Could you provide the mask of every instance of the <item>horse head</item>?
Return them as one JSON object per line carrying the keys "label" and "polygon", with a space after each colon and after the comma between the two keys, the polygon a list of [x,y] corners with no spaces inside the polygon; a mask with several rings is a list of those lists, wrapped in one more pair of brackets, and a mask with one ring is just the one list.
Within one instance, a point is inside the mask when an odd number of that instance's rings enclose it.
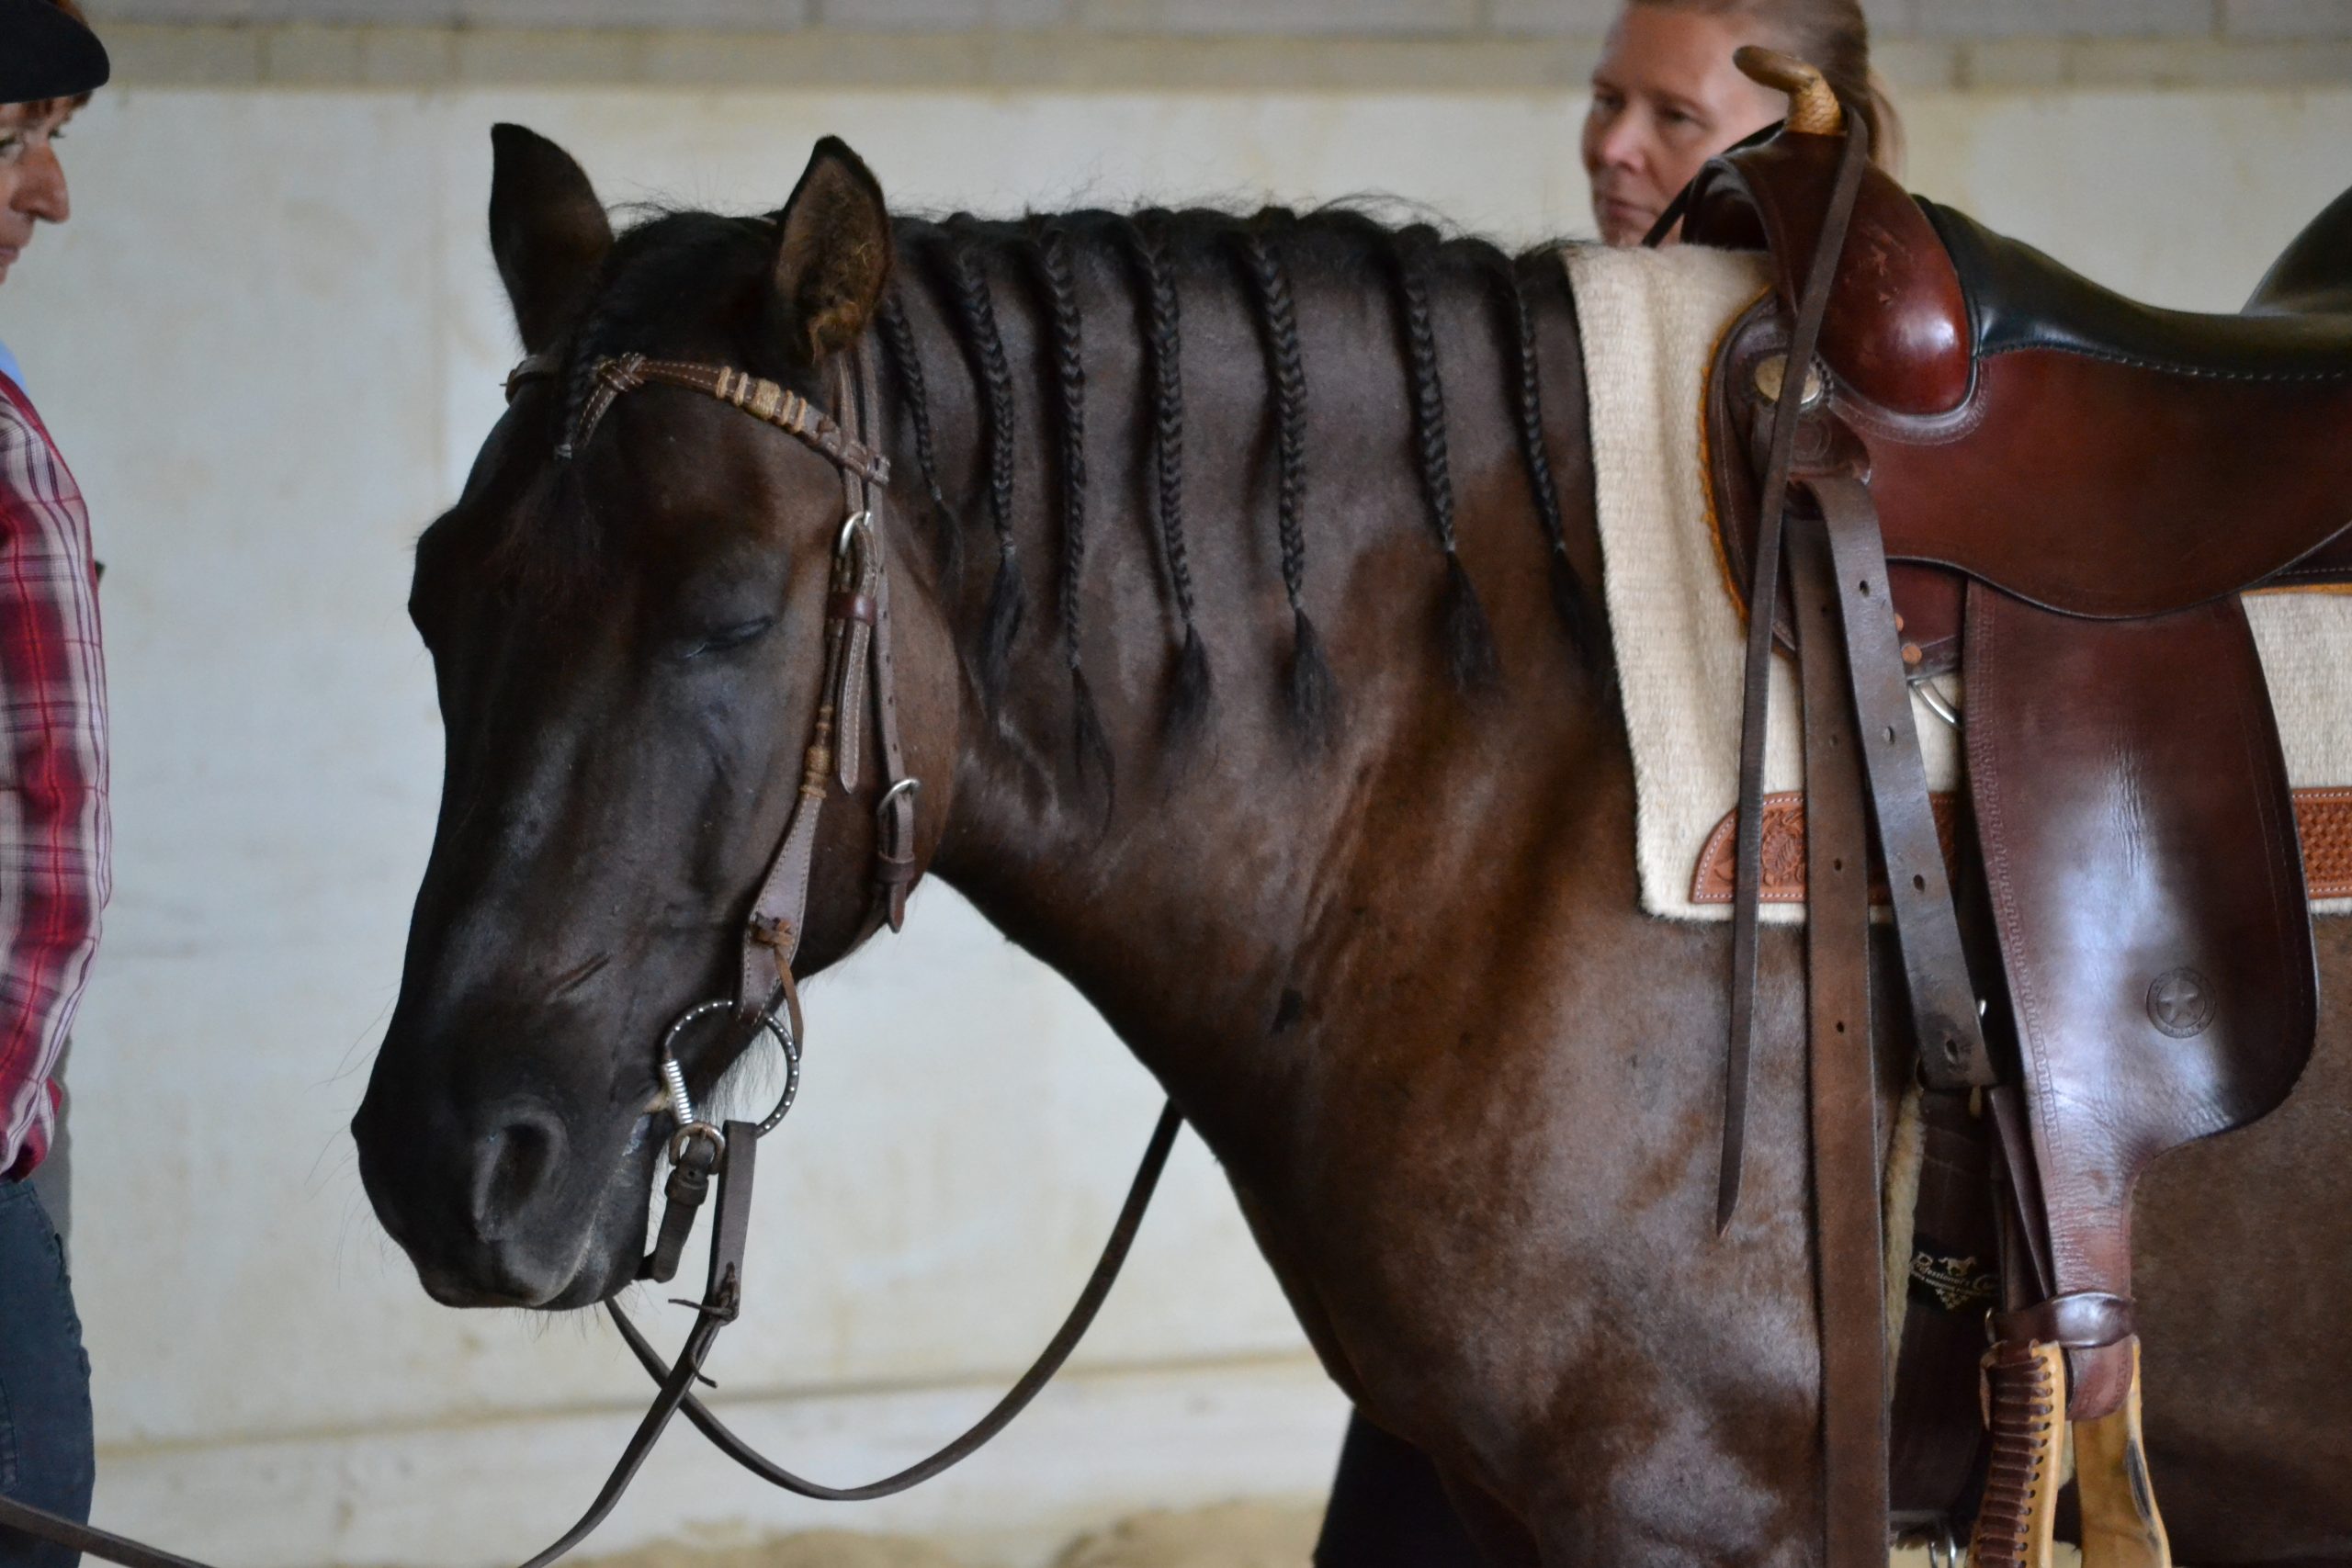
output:
{"label": "horse head", "polygon": [[[669,1129],[656,1065],[667,1023],[701,1000],[750,989],[737,961],[755,885],[792,818],[827,682],[831,585],[847,513],[842,467],[821,448],[690,388],[614,380],[616,357],[723,367],[815,412],[841,406],[892,267],[891,227],[876,180],[839,141],[821,142],[787,205],[768,219],[662,215],[616,237],[583,172],[560,148],[518,127],[497,129],[491,241],[528,358],[457,503],[419,539],[409,609],[432,657],[446,740],[444,793],[393,1014],[354,1128],[367,1192],[433,1295],[451,1304],[578,1305],[615,1293],[635,1273],[652,1168]],[[805,974],[851,951],[883,917],[872,880],[879,760],[867,743],[861,775],[829,786],[839,801],[816,839],[796,968]],[[958,694],[943,626],[919,592],[925,565],[879,532],[865,538],[899,574],[898,696],[923,761],[953,737]],[[756,1031],[713,1022],[681,1038],[677,1053],[696,1095],[707,1091]],[[933,792],[911,847],[920,863],[944,805]],[[840,714],[844,738],[869,715]]]}

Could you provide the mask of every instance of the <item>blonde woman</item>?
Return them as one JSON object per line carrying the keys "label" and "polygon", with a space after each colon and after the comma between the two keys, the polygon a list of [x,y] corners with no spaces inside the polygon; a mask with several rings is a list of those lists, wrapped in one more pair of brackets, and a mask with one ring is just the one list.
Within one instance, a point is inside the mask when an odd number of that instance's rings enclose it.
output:
{"label": "blonde woman", "polygon": [[1733,51],[1746,44],[1762,44],[1803,58],[1821,71],[1850,111],[1869,123],[1876,162],[1892,168],[1900,150],[1900,125],[1871,67],[1868,26],[1858,0],[1631,0],[1613,25],[1592,78],[1592,97],[1580,145],[1600,237],[1611,245],[1638,244],[1705,161],[1785,116],[1786,96],[1750,81],[1733,65]]}

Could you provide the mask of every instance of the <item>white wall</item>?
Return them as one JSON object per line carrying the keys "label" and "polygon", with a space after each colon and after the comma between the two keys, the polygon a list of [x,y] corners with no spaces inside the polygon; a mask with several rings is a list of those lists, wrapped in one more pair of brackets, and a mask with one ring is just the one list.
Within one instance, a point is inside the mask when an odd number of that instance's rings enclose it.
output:
{"label": "white wall", "polygon": [[[436,791],[438,744],[426,663],[402,616],[409,540],[455,491],[496,410],[514,341],[482,238],[491,121],[516,118],[571,146],[615,202],[657,196],[764,209],[783,199],[817,134],[846,133],[901,202],[942,206],[1397,192],[1514,240],[1584,226],[1573,96],[1060,96],[453,91],[416,95],[132,89],[104,94],[71,132],[75,220],[40,238],[0,296],[0,322],[93,502],[116,718],[117,897],[74,1056],[78,1289],[96,1371],[103,1518],[238,1564],[510,1561],[565,1523],[623,1434],[639,1385],[602,1325],[434,1307],[368,1213],[345,1131],[390,1001]],[[862,1479],[953,1431],[1042,1340],[1085,1269],[1154,1114],[1152,1086],[1080,1003],[942,890],[928,889],[907,931],[810,991],[813,1045],[804,1100],[768,1164],[751,1301],[716,1370],[737,1413],[824,1477]],[[1001,1448],[931,1493],[854,1515],[751,1492],[683,1434],[609,1538],[814,1524],[981,1531],[1019,1560],[1062,1522],[1132,1505],[1320,1487],[1340,1417],[1198,1145],[1190,1143],[1076,1376]],[[2352,92],[1923,96],[1910,104],[1914,184],[2163,302],[2233,307],[2286,237],[2352,177]]]}

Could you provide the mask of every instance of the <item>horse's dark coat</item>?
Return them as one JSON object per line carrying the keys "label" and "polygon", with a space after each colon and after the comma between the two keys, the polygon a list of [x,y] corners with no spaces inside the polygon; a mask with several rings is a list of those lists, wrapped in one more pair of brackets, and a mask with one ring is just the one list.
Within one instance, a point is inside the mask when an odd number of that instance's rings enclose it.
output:
{"label": "horse's dark coat", "polygon": [[[1080,989],[1176,1098],[1211,1145],[1326,1366],[1362,1408],[1432,1458],[1465,1520],[1498,1560],[1600,1565],[1804,1562],[1819,1532],[1797,944],[1769,937],[1746,1217],[1713,1239],[1725,931],[1647,920],[1635,899],[1631,766],[1615,691],[1580,648],[1600,572],[1575,311],[1555,263],[1532,256],[1500,295],[1490,248],[1396,239],[1365,220],[1120,220],[1070,215],[1062,281],[1040,276],[1027,228],[899,224],[900,369],[887,384],[901,713],[928,867]],[[714,401],[661,389],[631,393],[569,463],[556,459],[571,400],[537,387],[493,433],[463,500],[421,540],[412,608],[433,652],[448,741],[446,793],[395,1014],[355,1128],[368,1192],[430,1290],[447,1302],[571,1306],[620,1288],[642,1243],[654,1041],[671,1015],[729,985],[738,923],[785,821],[811,714],[838,478],[807,450]],[[2141,1259],[2157,1478],[2185,1560],[2352,1562],[2352,1028],[2332,1010],[2305,1086],[2278,1117],[2157,1170],[2141,1203]],[[838,247],[780,242],[775,223],[665,219],[709,243],[673,274],[654,229],[614,242],[578,168],[548,142],[502,129],[491,229],[527,347],[626,348],[749,367],[821,398],[827,380],[801,344],[888,280],[879,191],[837,142],[821,146],[783,231],[833,225]],[[874,929],[867,812],[841,797],[825,817],[803,967],[822,969]],[[1084,548],[1068,550],[1065,426],[1073,364],[1086,399]],[[1331,682],[1338,722],[1307,745],[1292,671],[1311,624]],[[1284,353],[1252,236],[1280,252],[1303,375],[1284,442]],[[1113,790],[1075,761],[1080,670],[1117,775]],[[2352,936],[2322,931],[2324,974],[2352,977]],[[1188,678],[1206,700],[1186,741],[1167,733]],[[1040,613],[989,652],[1011,594]]]}

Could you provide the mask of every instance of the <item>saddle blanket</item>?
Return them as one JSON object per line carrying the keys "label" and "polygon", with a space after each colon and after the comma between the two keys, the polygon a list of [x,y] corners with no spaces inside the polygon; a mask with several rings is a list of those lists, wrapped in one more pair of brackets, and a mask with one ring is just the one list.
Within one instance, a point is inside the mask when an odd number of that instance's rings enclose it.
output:
{"label": "saddle blanket", "polygon": [[[1635,776],[1637,859],[1643,906],[1652,916],[1686,920],[1727,919],[1746,631],[1717,546],[1707,492],[1703,402],[1708,368],[1724,333],[1769,287],[1762,256],[1683,246],[1650,251],[1579,245],[1563,251],[1577,311],[1589,406],[1589,434],[1608,609]],[[2265,664],[2297,805],[2315,913],[2352,913],[2352,593],[2315,591],[2249,595],[2248,616]],[[1801,780],[1801,718],[1792,663],[1775,660],[1766,766],[1769,921],[1802,921],[1801,870],[1790,871]],[[1962,771],[1957,732],[1914,694],[1913,705],[1931,791],[1951,792]],[[1940,682],[1957,699],[1958,681]]]}

